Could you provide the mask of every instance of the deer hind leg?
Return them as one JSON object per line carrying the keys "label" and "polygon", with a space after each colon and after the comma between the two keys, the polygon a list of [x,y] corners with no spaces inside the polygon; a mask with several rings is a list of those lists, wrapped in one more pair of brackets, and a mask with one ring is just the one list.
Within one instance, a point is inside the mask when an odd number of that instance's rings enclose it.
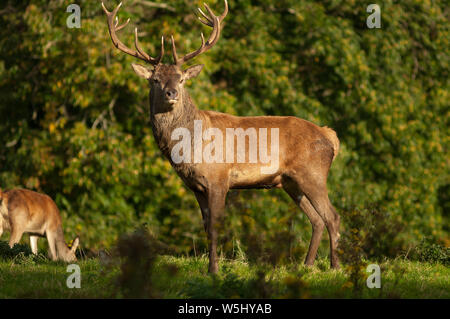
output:
{"label": "deer hind leg", "polygon": [[30,243],[31,249],[33,254],[37,255],[38,251],[38,248],[37,243],[39,238],[38,236],[30,235]]}
{"label": "deer hind leg", "polygon": [[340,236],[339,232],[340,222],[340,217],[331,203],[328,197],[328,194],[326,186],[326,182],[321,182],[316,179],[310,179],[302,184],[302,189],[311,204],[322,219],[327,229],[330,239],[330,252],[331,268],[339,268],[339,259],[337,253],[338,240]]}
{"label": "deer hind leg", "polygon": [[307,216],[311,224],[312,228],[312,235],[307,255],[305,261],[305,265],[313,265],[317,255],[317,251],[320,243],[325,225],[321,217],[314,208],[306,196],[302,193],[298,184],[294,181],[283,181],[283,187],[284,189]]}
{"label": "deer hind leg", "polygon": [[51,258],[54,262],[55,261],[57,260],[56,241],[55,234],[50,231],[46,231],[46,237],[48,242],[50,253]]}

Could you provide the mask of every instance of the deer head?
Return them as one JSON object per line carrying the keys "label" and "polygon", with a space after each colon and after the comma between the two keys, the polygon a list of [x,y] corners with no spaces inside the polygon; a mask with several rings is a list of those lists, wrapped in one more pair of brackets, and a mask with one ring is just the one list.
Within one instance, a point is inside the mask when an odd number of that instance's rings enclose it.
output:
{"label": "deer head", "polygon": [[148,80],[149,82],[153,97],[158,105],[163,105],[167,108],[171,109],[183,104],[183,90],[185,81],[196,77],[201,71],[204,65],[194,65],[183,71],[182,65],[190,60],[212,48],[217,42],[220,36],[221,28],[221,23],[228,13],[228,7],[227,0],[224,0],[225,4],[225,9],[221,16],[215,16],[211,9],[205,4],[207,15],[201,9],[197,9],[203,18],[199,17],[199,21],[213,29],[206,43],[202,32],[201,37],[202,43],[200,48],[182,57],[178,57],[175,42],[173,36],[171,38],[173,58],[174,63],[169,65],[160,63],[164,54],[164,37],[161,38],[161,52],[155,59],[143,51],[139,44],[137,28],[135,28],[135,50],[129,48],[122,43],[117,36],[116,32],[121,30],[130,22],[129,18],[124,24],[119,25],[116,15],[122,3],[121,3],[110,13],[106,8],[102,2],[102,6],[107,16],[108,27],[111,39],[115,47],[128,54],[146,62],[152,66],[151,68],[137,64],[131,64],[137,75]]}
{"label": "deer head", "polygon": [[77,261],[76,254],[76,249],[78,248],[79,244],[79,237],[77,236],[72,242],[72,244],[70,248],[63,242],[64,243],[61,243],[62,248],[58,251],[59,256],[63,261],[68,262],[73,262]]}

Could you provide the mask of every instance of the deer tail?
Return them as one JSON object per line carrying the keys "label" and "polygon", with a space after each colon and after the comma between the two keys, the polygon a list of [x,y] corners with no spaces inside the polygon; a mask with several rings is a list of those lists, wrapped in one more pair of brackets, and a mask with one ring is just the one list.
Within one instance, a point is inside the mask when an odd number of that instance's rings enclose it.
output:
{"label": "deer tail", "polygon": [[339,151],[340,145],[340,143],[336,133],[334,130],[326,126],[325,127],[321,127],[327,139],[332,143],[333,147],[334,154],[333,155],[333,161],[337,156]]}

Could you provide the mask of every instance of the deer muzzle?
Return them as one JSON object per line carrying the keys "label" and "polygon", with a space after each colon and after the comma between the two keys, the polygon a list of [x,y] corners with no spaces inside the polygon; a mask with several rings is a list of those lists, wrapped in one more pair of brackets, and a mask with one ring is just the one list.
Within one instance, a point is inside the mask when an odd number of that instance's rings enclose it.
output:
{"label": "deer muzzle", "polygon": [[175,104],[178,100],[178,91],[175,89],[167,89],[165,93],[165,97],[167,102],[170,104]]}

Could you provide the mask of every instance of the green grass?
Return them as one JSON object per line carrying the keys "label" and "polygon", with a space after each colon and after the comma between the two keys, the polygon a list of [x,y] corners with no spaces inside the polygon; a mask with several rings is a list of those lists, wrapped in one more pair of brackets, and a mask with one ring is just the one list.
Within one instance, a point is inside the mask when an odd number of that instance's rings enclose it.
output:
{"label": "green grass", "polygon": [[[361,290],[355,291],[345,270],[330,270],[326,259],[319,259],[312,268],[294,264],[265,269],[264,275],[259,275],[261,267],[237,260],[221,260],[219,276],[207,275],[207,257],[184,257],[160,256],[154,264],[150,278],[146,284],[154,297],[169,298],[346,298],[450,298],[450,269],[444,265],[415,262],[402,259],[384,261],[381,265],[382,289],[367,289],[364,277],[360,282]],[[90,259],[79,261],[82,276],[80,289],[69,289],[66,285],[67,273],[65,264],[50,261],[41,255],[36,257],[19,255],[13,258],[0,258],[0,298],[99,298],[122,297],[121,287],[117,279],[120,272],[120,265],[103,266],[98,259]]]}

